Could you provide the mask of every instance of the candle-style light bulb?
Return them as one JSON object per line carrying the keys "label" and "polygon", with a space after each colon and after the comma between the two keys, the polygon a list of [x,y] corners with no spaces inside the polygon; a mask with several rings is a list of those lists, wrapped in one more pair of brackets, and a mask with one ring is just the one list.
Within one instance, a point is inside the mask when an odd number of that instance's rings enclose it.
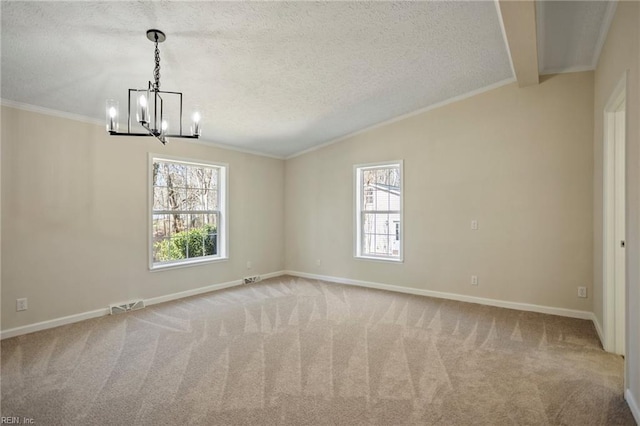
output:
{"label": "candle-style light bulb", "polygon": [[117,132],[119,127],[118,120],[118,102],[114,100],[107,100],[106,105],[106,130],[109,132]]}
{"label": "candle-style light bulb", "polygon": [[168,129],[168,123],[166,120],[162,120],[161,123],[161,130],[159,135],[158,138],[162,143],[164,145],[166,145],[167,141],[166,137],[166,133]]}
{"label": "candle-style light bulb", "polygon": [[148,124],[148,108],[147,97],[146,92],[143,92],[138,98],[137,118],[138,122],[144,124]]}
{"label": "candle-style light bulb", "polygon": [[192,121],[191,130],[192,136],[200,136],[201,132],[201,127],[200,123],[201,119],[201,113],[197,111],[193,113],[192,117]]}

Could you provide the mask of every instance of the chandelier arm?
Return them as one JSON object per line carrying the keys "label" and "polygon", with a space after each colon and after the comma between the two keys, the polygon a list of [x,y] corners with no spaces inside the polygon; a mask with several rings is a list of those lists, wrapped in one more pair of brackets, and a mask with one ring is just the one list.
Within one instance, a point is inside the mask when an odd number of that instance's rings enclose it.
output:
{"label": "chandelier arm", "polygon": [[164,145],[166,145],[167,140],[165,136],[161,134],[159,135],[158,136],[157,131],[152,130],[148,125],[141,123],[142,127],[144,128],[149,132],[149,136],[153,136],[154,137],[158,140]]}

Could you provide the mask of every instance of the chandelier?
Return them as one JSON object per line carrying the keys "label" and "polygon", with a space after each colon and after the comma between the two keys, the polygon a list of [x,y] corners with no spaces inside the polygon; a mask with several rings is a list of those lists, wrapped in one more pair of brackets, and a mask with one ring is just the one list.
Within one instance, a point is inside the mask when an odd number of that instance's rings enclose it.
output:
{"label": "chandelier", "polygon": [[[183,134],[182,122],[183,114],[182,92],[160,91],[160,55],[158,44],[166,41],[166,36],[162,31],[155,29],[149,29],[146,34],[148,39],[155,43],[155,57],[154,82],[149,81],[147,89],[128,89],[127,119],[127,132],[119,132],[119,105],[117,101],[110,99],[106,101],[106,128],[109,134],[115,136],[152,136],[158,139],[162,144],[166,144],[168,137],[198,139],[201,133],[200,112],[196,111],[192,114],[192,120],[190,134]],[[167,98],[173,96],[179,96],[179,132],[175,134],[168,134],[169,124],[165,117],[165,108],[163,96]],[[136,103],[136,121],[145,129],[147,133],[131,132],[131,115],[132,94]]]}

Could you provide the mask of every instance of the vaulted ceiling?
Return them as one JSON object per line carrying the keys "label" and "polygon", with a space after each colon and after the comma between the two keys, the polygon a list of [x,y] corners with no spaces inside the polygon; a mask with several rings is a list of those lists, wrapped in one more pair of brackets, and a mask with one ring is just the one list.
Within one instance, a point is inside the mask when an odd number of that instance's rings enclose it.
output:
{"label": "vaulted ceiling", "polygon": [[[103,122],[105,98],[118,99],[126,122],[127,89],[145,87],[153,72],[153,44],[145,37],[146,29],[157,28],[165,32],[168,40],[160,45],[162,90],[183,91],[185,112],[199,106],[203,116],[203,140],[283,158],[394,118],[515,79],[499,7],[495,1],[349,2],[2,2],[1,53],[1,97],[6,104],[49,109]],[[538,62],[540,74],[594,69],[615,4],[601,1],[537,2],[536,6]]]}

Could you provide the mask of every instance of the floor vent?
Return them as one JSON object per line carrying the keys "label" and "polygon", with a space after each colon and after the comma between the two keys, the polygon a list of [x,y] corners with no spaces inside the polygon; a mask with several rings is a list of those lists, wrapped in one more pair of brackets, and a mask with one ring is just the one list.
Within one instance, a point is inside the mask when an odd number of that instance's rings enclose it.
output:
{"label": "floor vent", "polygon": [[257,282],[261,281],[261,276],[257,275],[256,276],[246,277],[243,280],[244,284],[256,283]]}
{"label": "floor vent", "polygon": [[141,309],[145,307],[144,300],[139,300],[137,301],[129,302],[127,303],[114,305],[110,305],[110,315],[125,313],[127,312]]}

